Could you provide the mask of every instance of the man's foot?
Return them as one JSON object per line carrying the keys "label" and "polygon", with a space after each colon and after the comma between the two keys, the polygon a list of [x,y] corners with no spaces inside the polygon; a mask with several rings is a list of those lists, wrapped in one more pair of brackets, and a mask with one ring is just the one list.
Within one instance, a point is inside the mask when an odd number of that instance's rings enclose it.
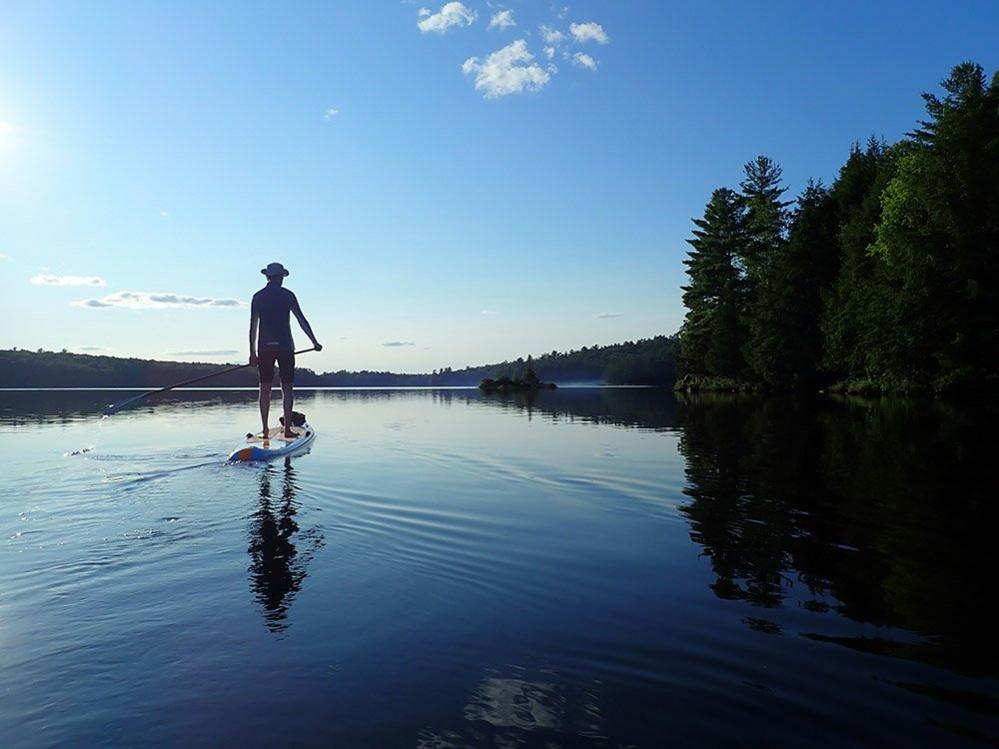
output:
{"label": "man's foot", "polygon": [[284,435],[285,438],[297,438],[299,435],[293,431],[289,430],[285,430]]}

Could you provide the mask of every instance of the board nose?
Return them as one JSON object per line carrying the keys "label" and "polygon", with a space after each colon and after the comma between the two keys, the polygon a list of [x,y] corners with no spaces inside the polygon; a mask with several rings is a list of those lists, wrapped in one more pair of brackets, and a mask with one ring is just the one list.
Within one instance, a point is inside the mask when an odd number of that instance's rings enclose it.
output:
{"label": "board nose", "polygon": [[243,448],[236,452],[230,459],[232,461],[253,461],[253,448]]}

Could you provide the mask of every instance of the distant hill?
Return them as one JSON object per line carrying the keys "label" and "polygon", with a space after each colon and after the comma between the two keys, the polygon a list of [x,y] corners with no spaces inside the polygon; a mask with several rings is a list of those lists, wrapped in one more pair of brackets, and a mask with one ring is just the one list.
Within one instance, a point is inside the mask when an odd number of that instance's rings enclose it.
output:
{"label": "distant hill", "polygon": [[[174,362],[56,352],[0,349],[0,387],[161,387],[225,368],[220,364]],[[534,369],[541,379],[562,384],[608,384],[672,386],[676,378],[676,362],[679,348],[677,336],[658,336],[654,338],[605,346],[594,346],[566,352],[553,351],[533,358]],[[311,387],[475,386],[485,377],[521,377],[526,361],[519,359],[455,370],[447,367],[424,374],[407,374],[371,371],[340,371],[320,373],[299,366],[296,375],[296,385]],[[203,384],[213,387],[256,386],[256,371],[245,369],[208,380]]]}

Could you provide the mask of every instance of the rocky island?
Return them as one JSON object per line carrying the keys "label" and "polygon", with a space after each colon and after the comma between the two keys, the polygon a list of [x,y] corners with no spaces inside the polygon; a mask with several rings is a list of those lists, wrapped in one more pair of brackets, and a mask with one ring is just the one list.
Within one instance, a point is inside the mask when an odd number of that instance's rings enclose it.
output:
{"label": "rocky island", "polygon": [[503,376],[496,379],[486,378],[481,381],[479,389],[486,393],[492,393],[533,392],[544,389],[556,389],[556,383],[543,383],[534,371],[531,357],[529,355],[522,378],[511,378],[507,376]]}

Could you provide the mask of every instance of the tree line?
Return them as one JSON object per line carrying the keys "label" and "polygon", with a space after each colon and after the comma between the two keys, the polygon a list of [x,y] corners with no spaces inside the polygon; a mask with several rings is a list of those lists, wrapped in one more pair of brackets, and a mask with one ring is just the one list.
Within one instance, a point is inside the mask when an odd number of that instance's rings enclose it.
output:
{"label": "tree line", "polygon": [[[603,346],[584,347],[566,352],[554,351],[532,358],[533,370],[541,380],[565,384],[597,384],[671,386],[676,378],[680,339],[673,335]],[[483,372],[483,376],[523,379],[527,363],[522,359],[517,360],[475,369]]]}
{"label": "tree line", "polygon": [[943,392],[986,385],[999,379],[999,71],[988,82],[981,66],[967,61],[953,68],[939,94],[923,93],[926,115],[906,137],[894,144],[871,138],[864,146],[854,145],[831,187],[810,181],[795,201],[787,201],[780,165],[763,155],[746,164],[739,190],[723,187],[714,191],[694,229],[686,264],[689,283],[682,288],[686,315],[680,334],[682,374],[728,379],[774,389],[842,385],[853,390]]}
{"label": "tree line", "polygon": [[[161,361],[57,352],[0,349],[0,387],[161,387],[216,371],[226,365]],[[565,352],[554,351],[533,358],[534,370],[541,379],[562,384],[610,384],[671,386],[675,380],[679,345],[678,336],[658,336],[653,338],[604,346],[593,346]],[[296,385],[308,387],[382,387],[475,386],[485,377],[522,377],[526,366],[524,358],[512,361],[454,369],[446,367],[427,373],[410,374],[381,371],[336,371],[321,373],[302,367],[296,368]],[[209,379],[203,387],[251,387],[257,384],[256,368],[247,368]]]}

